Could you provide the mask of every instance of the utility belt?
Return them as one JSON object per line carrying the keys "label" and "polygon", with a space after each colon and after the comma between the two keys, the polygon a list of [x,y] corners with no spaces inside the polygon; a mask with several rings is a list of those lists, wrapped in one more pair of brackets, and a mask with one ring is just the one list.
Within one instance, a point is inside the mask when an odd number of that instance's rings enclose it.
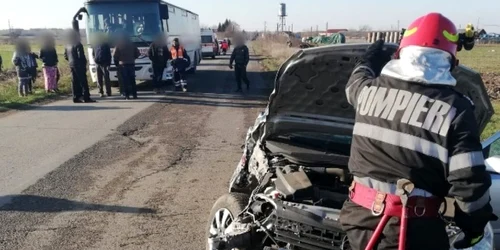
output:
{"label": "utility belt", "polygon": [[399,179],[397,185],[396,194],[382,192],[359,183],[354,180],[349,189],[349,197],[352,202],[370,210],[374,216],[378,216],[383,215],[367,245],[365,250],[372,250],[377,243],[382,232],[390,217],[397,217],[401,218],[400,222],[399,245],[399,250],[404,250],[405,246],[407,226],[407,218],[428,218],[437,217],[441,214],[439,212],[443,199],[436,197],[412,196],[411,193],[415,188],[413,183],[405,179]]}
{"label": "utility belt", "polygon": [[[383,214],[393,217],[402,217],[403,204],[399,195],[381,192],[361,184],[353,181],[349,189],[350,191],[349,196],[351,201],[370,210],[375,217]],[[409,208],[407,216],[408,218],[429,217],[437,217],[440,215],[439,210],[443,201],[441,198],[435,197],[409,196],[407,202],[406,207]]]}

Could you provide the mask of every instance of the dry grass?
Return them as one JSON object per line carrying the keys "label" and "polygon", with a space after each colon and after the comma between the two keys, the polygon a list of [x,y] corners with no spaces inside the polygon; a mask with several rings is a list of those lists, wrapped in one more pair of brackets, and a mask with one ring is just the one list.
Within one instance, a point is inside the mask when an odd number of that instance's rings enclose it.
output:
{"label": "dry grass", "polygon": [[277,71],[281,64],[286,60],[294,53],[299,49],[295,48],[286,46],[286,42],[279,42],[274,40],[266,39],[259,39],[252,42],[251,46],[252,46],[256,54],[264,57],[262,61],[261,60],[262,65],[266,71]]}

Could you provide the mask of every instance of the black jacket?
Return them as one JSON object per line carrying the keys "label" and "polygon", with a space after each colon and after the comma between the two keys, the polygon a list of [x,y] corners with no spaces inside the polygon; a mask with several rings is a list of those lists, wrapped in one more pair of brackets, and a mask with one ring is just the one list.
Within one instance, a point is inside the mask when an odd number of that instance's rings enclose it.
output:
{"label": "black jacket", "polygon": [[44,66],[54,67],[57,66],[58,62],[58,56],[55,48],[43,48],[40,50],[40,54],[39,57],[42,61]]}
{"label": "black jacket", "polygon": [[232,66],[233,62],[237,65],[244,66],[246,66],[249,62],[249,51],[247,46],[246,45],[242,45],[234,48],[230,59],[230,63]]}
{"label": "black jacket", "polygon": [[64,54],[65,59],[69,62],[69,66],[72,67],[86,67],[87,63],[87,60],[84,52],[84,48],[82,44],[80,43],[76,43],[78,44],[68,45],[66,46]]}
{"label": "black jacket", "polygon": [[401,178],[409,179],[414,183],[416,188],[422,189],[438,197],[452,196],[456,199],[455,219],[458,226],[464,230],[482,232],[491,215],[492,209],[489,203],[489,188],[491,184],[490,174],[486,172],[480,138],[471,100],[458,92],[451,86],[435,84],[426,84],[406,81],[392,76],[383,75],[376,77],[374,71],[367,65],[360,64],[355,68],[345,88],[349,103],[355,107],[356,113],[349,167],[350,172],[357,178],[371,178],[382,182],[395,184]]}
{"label": "black jacket", "polygon": [[95,46],[92,51],[93,56],[96,64],[106,66],[110,66],[112,61],[112,55],[110,46],[106,43],[102,43]]}
{"label": "black jacket", "polygon": [[150,59],[151,60],[154,66],[159,66],[166,67],[166,65],[167,61],[172,59],[168,46],[164,45],[165,46],[158,46],[154,43],[153,42],[149,48],[148,53],[149,60]]}

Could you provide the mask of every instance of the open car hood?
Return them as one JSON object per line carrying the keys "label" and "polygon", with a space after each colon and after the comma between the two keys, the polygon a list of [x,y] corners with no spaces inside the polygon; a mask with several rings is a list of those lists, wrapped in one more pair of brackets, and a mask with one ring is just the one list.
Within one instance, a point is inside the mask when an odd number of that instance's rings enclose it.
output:
{"label": "open car hood", "polygon": [[[288,59],[280,68],[276,76],[274,90],[270,96],[268,106],[260,120],[261,124],[260,138],[265,139],[273,135],[309,131],[338,135],[352,135],[355,115],[355,110],[347,101],[345,93],[345,87],[357,60],[371,44],[339,44],[335,45],[300,50]],[[475,104],[475,114],[481,133],[489,121],[494,112],[481,76],[476,72],[464,66],[459,66],[452,72],[457,81],[456,89],[470,98]],[[396,44],[386,44],[386,50],[395,51],[399,45]]]}

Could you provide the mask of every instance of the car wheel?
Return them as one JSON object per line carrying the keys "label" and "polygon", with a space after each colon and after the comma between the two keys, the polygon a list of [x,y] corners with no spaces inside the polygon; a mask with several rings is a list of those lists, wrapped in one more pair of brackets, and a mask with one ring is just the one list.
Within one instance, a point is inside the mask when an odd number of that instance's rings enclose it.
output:
{"label": "car wheel", "polygon": [[212,208],[207,225],[206,232],[206,249],[210,250],[209,241],[209,237],[213,235],[218,235],[222,233],[232,222],[237,215],[240,214],[247,205],[249,201],[249,195],[241,193],[229,193],[220,197],[215,203]]}
{"label": "car wheel", "polygon": [[117,81],[111,81],[110,83],[111,87],[119,87],[119,82]]}

